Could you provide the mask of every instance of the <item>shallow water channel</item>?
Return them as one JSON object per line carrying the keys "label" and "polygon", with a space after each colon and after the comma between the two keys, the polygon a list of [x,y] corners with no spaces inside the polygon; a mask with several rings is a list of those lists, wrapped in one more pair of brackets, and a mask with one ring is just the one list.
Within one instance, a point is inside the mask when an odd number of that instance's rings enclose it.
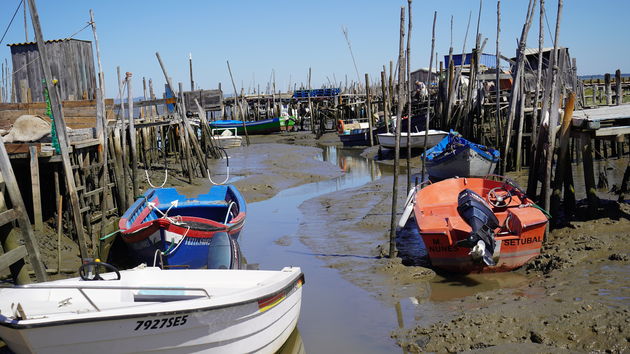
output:
{"label": "shallow water channel", "polygon": [[249,264],[258,264],[260,269],[280,269],[285,266],[300,266],[306,277],[303,296],[301,316],[298,329],[305,351],[312,353],[340,353],[344,352],[385,353],[401,350],[390,337],[390,332],[406,323],[411,324],[418,320],[436,319],[442,317],[447,309],[439,302],[501,287],[518,285],[523,282],[522,277],[511,275],[497,275],[466,277],[465,281],[437,277],[432,281],[426,298],[401,299],[396,306],[389,306],[380,302],[367,291],[354,285],[340,276],[337,270],[330,268],[296,237],[302,216],[298,207],[305,201],[325,194],[361,186],[390,173],[380,169],[377,163],[359,156],[360,151],[325,147],[318,159],[338,165],[345,172],[342,176],[326,181],[307,184],[285,190],[268,200],[249,204],[246,224],[239,241],[244,255]]}

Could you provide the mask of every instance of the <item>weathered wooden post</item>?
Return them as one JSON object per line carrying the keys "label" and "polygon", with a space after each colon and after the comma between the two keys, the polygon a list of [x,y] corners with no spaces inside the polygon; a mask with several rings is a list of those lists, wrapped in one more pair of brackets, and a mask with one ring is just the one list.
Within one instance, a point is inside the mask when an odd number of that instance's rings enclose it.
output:
{"label": "weathered wooden post", "polygon": [[501,174],[505,173],[507,170],[508,156],[510,147],[512,132],[512,126],[515,116],[518,98],[522,94],[521,85],[521,76],[523,75],[525,54],[524,53],[529,30],[532,22],[536,0],[529,0],[529,4],[526,17],[526,21],[523,26],[519,44],[517,51],[517,55],[516,68],[513,74],[513,80],[514,84],[510,95],[508,116],[506,124],[504,148],[501,161]]}
{"label": "weathered wooden post", "polygon": [[373,127],[372,120],[371,101],[370,88],[369,81],[369,77],[367,73],[365,73],[366,93],[366,108],[368,119],[369,130],[368,130],[370,146],[374,146],[373,135],[373,130],[372,132]]}
{"label": "weathered wooden post", "polygon": [[128,94],[128,109],[129,113],[128,117],[129,121],[129,137],[131,160],[131,169],[132,187],[133,191],[128,197],[129,204],[132,204],[134,199],[136,195],[139,191],[137,179],[138,172],[137,174],[138,161],[137,156],[136,133],[134,121],[133,99],[132,84],[132,75],[131,71],[126,73],[126,78]]}
{"label": "weathered wooden post", "polygon": [[381,71],[381,87],[383,103],[383,112],[386,129],[386,132],[389,133],[390,129],[390,117],[388,92],[388,88],[386,76],[386,69],[383,65],[383,71]]}
{"label": "weathered wooden post", "polygon": [[615,73],[616,95],[616,105],[621,105],[623,101],[622,87],[621,74],[621,70],[617,69]]}
{"label": "weathered wooden post", "polygon": [[393,180],[392,203],[392,207],[390,229],[389,252],[389,258],[393,258],[396,253],[396,246],[395,242],[396,232],[396,224],[398,189],[399,161],[400,153],[401,116],[403,105],[402,97],[403,91],[402,84],[404,80],[403,69],[405,65],[403,48],[405,28],[405,8],[401,6],[400,25],[399,58],[398,61],[398,102],[396,123],[395,136],[395,148],[394,171]]}
{"label": "weathered wooden post", "polygon": [[576,100],[575,93],[571,93],[566,105],[562,123],[559,134],[559,148],[555,173],[553,187],[553,193],[551,197],[551,211],[555,216],[558,213],[560,204],[560,195],[565,178],[565,174],[571,174],[571,165],[570,154],[568,153],[571,122]]}
{"label": "weathered wooden post", "polygon": [[124,209],[128,208],[131,204],[129,203],[130,199],[128,197],[129,192],[128,189],[128,177],[127,142],[127,131],[125,115],[125,106],[123,100],[123,84],[120,73],[120,68],[121,67],[117,66],[117,73],[119,90],[120,106],[119,124],[120,134],[121,154],[121,158],[122,180],[123,183],[121,187],[123,192],[124,202]]}
{"label": "weathered wooden post", "polygon": [[[432,30],[432,41],[430,57],[429,73],[428,73],[426,81],[426,85],[427,89],[430,87],[432,70],[433,60],[433,53],[435,49],[435,28],[437,16],[437,10],[434,13],[433,25]],[[430,117],[431,97],[430,90],[427,99],[427,109],[425,121],[425,127],[424,144],[423,144],[425,153],[427,150]],[[424,183],[425,178],[426,164],[426,153],[424,155],[423,153],[422,173],[421,177]]]}
{"label": "weathered wooden post", "polygon": [[[241,114],[242,125],[246,138],[246,142],[248,146],[250,145],[250,141],[247,129],[245,122],[245,119],[242,106],[240,101],[239,99],[238,106],[239,107]],[[234,103],[236,107],[237,102],[235,101],[238,99],[237,95],[237,91],[233,78],[229,61],[227,61],[228,70],[229,72],[234,91]]]}
{"label": "weathered wooden post", "polygon": [[311,69],[309,66],[308,79],[308,102],[310,117],[311,130],[314,135],[315,133],[315,129],[314,114],[312,105],[311,94]]}
{"label": "weathered wooden post", "polygon": [[559,70],[558,66],[559,56],[558,50],[561,18],[563,4],[563,0],[558,0],[557,19],[554,40],[553,59],[551,63],[552,67],[552,71],[550,95],[550,103],[551,101],[549,116],[548,139],[544,185],[544,210],[550,210],[551,184],[551,180],[553,156],[555,148],[555,137],[557,122],[559,104],[555,103],[560,101],[556,89],[559,79]]}
{"label": "weathered wooden post", "polygon": [[[411,188],[411,145],[410,141],[411,135],[411,103],[412,99],[411,78],[410,49],[412,26],[412,0],[408,0],[408,18],[409,16],[407,35],[406,60],[406,75],[405,75],[407,83],[406,91],[407,101],[406,99],[407,107],[407,133],[406,142],[407,146],[406,157],[406,167],[407,174],[406,182],[407,180],[405,192],[408,192]],[[425,130],[428,131],[428,124]],[[429,71],[429,76],[432,74]]]}
{"label": "weathered wooden post", "polygon": [[44,40],[35,3],[35,0],[28,0],[31,15],[31,19],[33,26],[40,60],[39,61],[50,97],[51,105],[57,136],[59,142],[66,181],[66,185],[70,196],[74,223],[76,227],[77,235],[81,255],[84,259],[88,257],[87,241],[81,220],[81,214],[78,196],[68,149],[69,145],[65,121],[63,114],[59,92],[54,85]]}
{"label": "weathered wooden post", "polygon": [[[500,0],[497,0],[497,12],[496,53],[496,75],[495,80],[496,102],[496,113],[495,117],[496,133],[496,146],[499,147],[501,143],[500,134],[501,130],[500,109],[500,100],[501,96],[500,81],[500,45],[499,47],[500,39],[501,12],[500,9]],[[451,70],[449,65],[449,67],[449,73]]]}
{"label": "weathered wooden post", "polygon": [[608,73],[606,73],[604,77],[605,83],[605,89],[606,101],[606,105],[611,105],[612,103],[612,99],[611,80],[611,75]]}

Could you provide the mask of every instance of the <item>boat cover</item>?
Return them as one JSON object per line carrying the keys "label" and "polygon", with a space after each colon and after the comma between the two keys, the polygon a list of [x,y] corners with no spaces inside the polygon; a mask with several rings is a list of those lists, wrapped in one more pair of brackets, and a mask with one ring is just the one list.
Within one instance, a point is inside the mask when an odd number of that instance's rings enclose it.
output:
{"label": "boat cover", "polygon": [[443,159],[447,158],[458,152],[467,148],[471,148],[472,149],[488,160],[497,163],[500,157],[500,152],[495,149],[471,142],[462,137],[457,131],[450,130],[449,134],[445,137],[435,146],[427,150],[426,155],[427,153],[426,160],[429,162],[436,163]]}

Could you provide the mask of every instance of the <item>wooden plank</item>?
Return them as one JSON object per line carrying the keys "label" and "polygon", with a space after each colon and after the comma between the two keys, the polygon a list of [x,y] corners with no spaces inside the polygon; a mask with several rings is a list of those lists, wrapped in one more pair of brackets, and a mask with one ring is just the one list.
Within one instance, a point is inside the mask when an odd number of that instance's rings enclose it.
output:
{"label": "wooden plank", "polygon": [[4,270],[20,260],[26,257],[28,254],[25,246],[22,245],[5,253],[0,256],[0,270]]}
{"label": "wooden plank", "polygon": [[621,126],[619,127],[612,127],[602,128],[595,130],[595,136],[597,137],[612,136],[622,136],[626,134],[630,134],[630,126]]}
{"label": "wooden plank", "polygon": [[[10,209],[0,213],[0,226],[6,225],[7,224],[17,219],[18,215],[16,213],[13,209]],[[4,204],[4,202],[1,203]]]}
{"label": "wooden plank", "polygon": [[30,155],[31,188],[32,192],[33,214],[34,229],[38,231],[44,230],[43,229],[42,208],[41,199],[40,181],[39,170],[39,165],[37,149],[34,145],[29,147]]}

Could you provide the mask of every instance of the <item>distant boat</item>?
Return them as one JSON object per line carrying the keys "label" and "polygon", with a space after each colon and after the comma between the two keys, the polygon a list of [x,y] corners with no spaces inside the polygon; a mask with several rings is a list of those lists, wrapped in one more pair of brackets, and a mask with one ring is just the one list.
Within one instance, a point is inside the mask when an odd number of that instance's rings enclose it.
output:
{"label": "distant boat", "polygon": [[240,147],[242,144],[242,136],[238,136],[237,129],[235,128],[219,128],[217,129],[212,129],[211,132],[212,136],[211,137],[214,143],[218,146],[222,148],[229,148]]}
{"label": "distant boat", "polygon": [[539,255],[548,219],[545,215],[524,193],[515,183],[509,180],[499,181],[480,178],[451,178],[428,185],[421,189],[417,187],[411,190],[402,216],[398,225],[404,225],[412,211],[432,266],[445,271],[459,273],[508,271],[519,267]]}
{"label": "distant boat", "polygon": [[[369,123],[366,118],[362,119],[354,119],[347,121],[339,120],[337,125],[338,127],[338,137],[345,147],[358,146],[369,146],[370,142],[369,127]],[[380,126],[372,129],[373,139],[375,145],[377,142],[377,134],[386,132],[385,124]]]}
{"label": "distant boat", "polygon": [[[412,132],[409,136],[411,149],[424,148],[425,136],[425,131],[418,132]],[[439,130],[428,130],[427,148],[433,147],[449,133]],[[391,133],[382,133],[377,135],[379,144],[383,147],[394,149],[395,147],[395,134],[390,132]],[[400,143],[400,148],[407,148],[407,132],[401,132]]]}
{"label": "distant boat", "polygon": [[175,188],[151,188],[135,202],[124,214],[120,220],[119,225],[123,241],[127,244],[131,255],[137,263],[144,263],[154,266],[196,268],[214,267],[219,268],[239,268],[240,251],[235,241],[243,228],[246,215],[246,202],[234,185],[215,185],[205,194],[200,195],[196,198],[189,198],[178,193]]}
{"label": "distant boat", "polygon": [[[181,353],[276,353],[295,329],[300,315],[304,277],[299,267],[287,267],[277,271],[255,270],[164,270],[150,267],[119,271],[107,264],[115,272],[99,274],[101,281],[91,281],[90,277],[66,279],[0,289],[0,336],[11,351],[17,353],[135,353],[158,352]],[[85,264],[94,269],[105,265],[99,262]],[[81,274],[87,274],[83,266]]]}
{"label": "distant boat", "polygon": [[473,143],[465,139],[456,132],[452,131],[432,148],[427,150],[426,155],[426,167],[430,176],[437,179],[443,179],[453,177],[462,177],[485,176],[493,173],[500,156],[499,151],[482,145]]}
{"label": "distant boat", "polygon": [[[294,125],[297,119],[297,118],[289,116],[290,117],[281,117],[257,121],[246,121],[245,126],[248,134],[267,134],[281,131],[282,130],[290,130]],[[224,128],[236,128],[238,135],[244,135],[245,133],[243,129],[243,122],[236,120],[216,120],[218,121],[209,122],[210,127],[215,129]]]}

